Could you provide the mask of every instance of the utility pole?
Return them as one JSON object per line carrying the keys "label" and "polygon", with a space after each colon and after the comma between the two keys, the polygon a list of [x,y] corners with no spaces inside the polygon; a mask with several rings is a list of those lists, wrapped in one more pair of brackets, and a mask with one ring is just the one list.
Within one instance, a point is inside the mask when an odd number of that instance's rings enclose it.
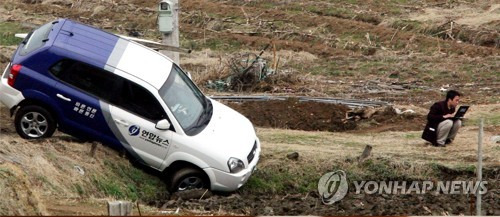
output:
{"label": "utility pole", "polygon": [[[481,117],[480,122],[478,138],[478,159],[477,178],[477,182],[480,183],[482,182],[482,152],[483,134],[484,119],[482,118]],[[481,192],[479,187],[476,193],[476,213],[477,217],[482,215],[481,210]]]}
{"label": "utility pole", "polygon": [[[172,1],[172,5],[173,27],[173,31],[170,33],[163,33],[163,37],[162,44],[174,47],[178,47],[180,46],[179,39],[179,7],[180,9],[179,5],[178,0],[170,0],[171,3]],[[160,52],[165,55],[172,59],[175,63],[179,65],[180,64],[180,60],[179,51],[175,52],[170,50],[161,50]]]}

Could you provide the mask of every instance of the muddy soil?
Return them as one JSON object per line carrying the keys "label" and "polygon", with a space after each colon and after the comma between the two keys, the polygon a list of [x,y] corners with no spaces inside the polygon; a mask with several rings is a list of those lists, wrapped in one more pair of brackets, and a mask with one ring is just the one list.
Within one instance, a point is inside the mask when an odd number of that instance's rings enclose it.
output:
{"label": "muddy soil", "polygon": [[392,107],[380,108],[369,119],[355,120],[346,120],[346,112],[352,109],[344,105],[332,104],[316,102],[301,102],[295,98],[290,98],[287,100],[252,101],[238,102],[226,102],[226,104],[246,116],[255,125],[261,127],[279,128],[310,131],[322,131],[339,132],[357,130],[365,132],[403,131],[421,130],[425,122],[425,116],[416,114],[408,114],[398,115]]}
{"label": "muddy soil", "polygon": [[283,101],[279,100],[261,101],[248,101],[241,103],[228,103],[229,106],[243,114],[248,118],[256,125],[260,127],[283,128],[288,129],[314,131],[328,131],[337,132],[355,129],[356,125],[353,121],[344,121],[346,112],[350,109],[347,106],[314,102],[299,102],[299,99],[292,98]]}
{"label": "muddy soil", "polygon": [[[432,193],[420,194],[397,194],[393,195],[385,194],[356,194],[354,186],[349,186],[349,192],[345,198],[331,205],[323,205],[317,191],[301,194],[272,195],[268,194],[257,195],[255,194],[234,194],[228,197],[215,195],[207,199],[181,200],[181,199],[169,201],[163,204],[163,208],[170,209],[180,207],[183,209],[202,209],[208,213],[217,213],[223,211],[237,214],[252,215],[316,215],[320,216],[345,215],[475,215],[475,196],[458,194],[451,195]],[[500,193],[498,192],[499,184],[498,180],[487,183],[488,191],[482,198],[483,208],[483,215],[500,215]]]}

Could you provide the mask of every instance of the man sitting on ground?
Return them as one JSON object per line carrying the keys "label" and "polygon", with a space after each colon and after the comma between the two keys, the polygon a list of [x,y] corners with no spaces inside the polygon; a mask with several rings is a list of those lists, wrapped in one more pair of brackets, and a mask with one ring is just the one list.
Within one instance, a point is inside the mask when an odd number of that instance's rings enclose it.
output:
{"label": "man sitting on ground", "polygon": [[427,116],[428,121],[423,133],[421,137],[434,145],[434,146],[443,147],[451,143],[454,139],[461,125],[461,120],[457,119],[458,120],[453,120],[455,109],[459,103],[461,94],[454,90],[447,91],[446,100],[434,103],[430,109],[430,111]]}

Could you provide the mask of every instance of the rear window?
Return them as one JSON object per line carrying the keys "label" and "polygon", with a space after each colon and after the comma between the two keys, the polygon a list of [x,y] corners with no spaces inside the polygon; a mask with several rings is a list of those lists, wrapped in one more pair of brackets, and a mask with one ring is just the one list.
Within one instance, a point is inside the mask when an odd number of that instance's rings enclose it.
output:
{"label": "rear window", "polygon": [[62,81],[66,83],[82,90],[103,100],[110,101],[111,97],[111,93],[115,85],[115,81],[120,78],[119,77],[111,73],[101,69],[76,61],[72,60],[63,60],[51,67],[50,72],[56,77]]}
{"label": "rear window", "polygon": [[44,25],[33,31],[29,33],[27,37],[23,40],[20,51],[20,55],[25,55],[43,46],[48,39],[48,35],[49,35],[52,29],[53,24],[52,22]]}

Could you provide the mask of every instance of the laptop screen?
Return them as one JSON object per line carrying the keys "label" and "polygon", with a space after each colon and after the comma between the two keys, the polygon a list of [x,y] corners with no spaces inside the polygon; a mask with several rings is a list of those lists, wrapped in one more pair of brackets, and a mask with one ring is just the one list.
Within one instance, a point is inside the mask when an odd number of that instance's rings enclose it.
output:
{"label": "laptop screen", "polygon": [[455,118],[460,118],[464,116],[464,115],[467,111],[469,107],[470,106],[460,106],[458,110],[455,115]]}

